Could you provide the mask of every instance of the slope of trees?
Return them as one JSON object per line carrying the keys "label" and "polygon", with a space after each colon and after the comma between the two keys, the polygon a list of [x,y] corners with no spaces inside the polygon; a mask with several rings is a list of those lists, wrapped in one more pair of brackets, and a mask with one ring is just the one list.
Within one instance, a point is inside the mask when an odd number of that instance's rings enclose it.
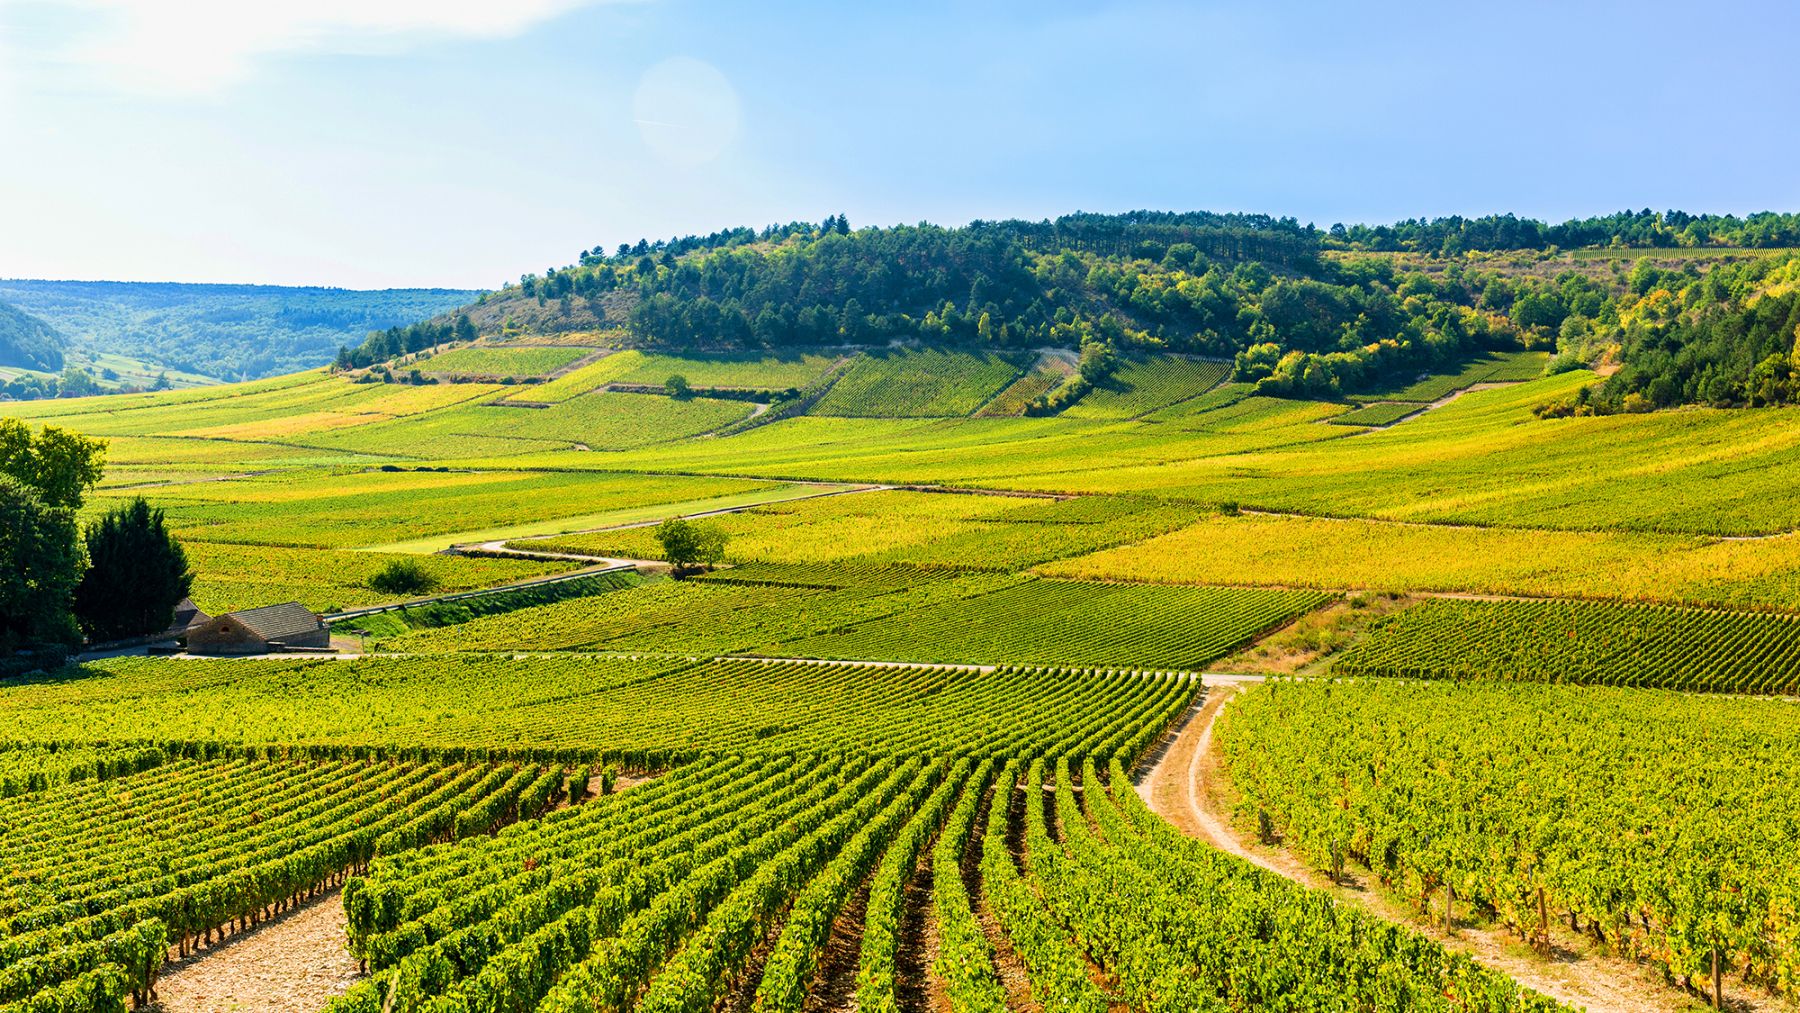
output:
{"label": "slope of trees", "polygon": [[[1396,371],[1430,369],[1489,348],[1517,347],[1521,339],[1504,320],[1478,310],[1479,289],[1430,283],[1402,291],[1395,272],[1350,268],[1318,259],[1322,233],[1297,221],[1266,216],[1135,212],[1121,215],[1076,214],[1045,222],[979,222],[957,229],[929,225],[852,229],[845,218],[623,246],[612,255],[588,249],[576,266],[525,277],[483,304],[487,319],[539,316],[618,326],[633,340],[652,346],[719,349],[878,345],[901,341],[1002,350],[1051,346],[1085,350],[1089,362],[1105,363],[1108,351],[1167,350],[1227,359],[1240,356],[1240,379],[1263,382],[1270,393],[1331,396]],[[411,344],[373,335],[363,347],[340,356],[340,365],[379,362],[382,351],[413,351]]]}
{"label": "slope of trees", "polygon": [[64,360],[62,335],[46,322],[4,302],[0,302],[0,365],[43,371],[56,371],[62,368]]}

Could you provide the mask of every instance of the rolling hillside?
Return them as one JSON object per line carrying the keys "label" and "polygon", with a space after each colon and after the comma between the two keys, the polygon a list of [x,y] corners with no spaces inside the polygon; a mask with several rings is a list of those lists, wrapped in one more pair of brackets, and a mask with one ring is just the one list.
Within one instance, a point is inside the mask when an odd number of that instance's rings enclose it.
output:
{"label": "rolling hillside", "polygon": [[[1795,216],[1616,215],[1552,225],[1507,216],[1325,231],[1270,216],[1135,212],[1121,215],[1070,215],[1051,221],[852,229],[841,219],[623,245],[614,253],[583,251],[577,264],[520,280],[430,324],[393,329],[339,355],[339,366],[362,367],[478,334],[496,340],[592,336],[645,349],[757,352],[918,345],[987,354],[1057,350],[1083,353],[1081,389],[1104,380],[1118,356],[1170,351],[1232,362],[1234,377],[1271,396],[1372,399],[1485,353],[1548,352],[1555,370],[1604,366],[1605,382],[1555,411],[1604,414],[1697,404],[1733,407],[1800,402],[1800,372],[1793,334],[1800,325],[1800,258],[1790,247]],[[1070,399],[1051,395],[1044,376],[1025,378],[1019,395],[1038,410],[1061,410]],[[1557,243],[1572,238],[1587,245],[1566,252]]]}
{"label": "rolling hillside", "polygon": [[146,362],[169,370],[226,380],[250,379],[315,367],[327,363],[340,344],[359,342],[370,332],[439,314],[474,299],[476,292],[446,289],[405,289],[370,291],[301,287],[0,279],[0,300],[42,319],[64,335],[68,346],[98,358],[108,354]]}
{"label": "rolling hillside", "polygon": [[4,302],[0,302],[0,366],[27,370],[56,371],[62,367],[64,338],[56,329],[46,322]]}
{"label": "rolling hillside", "polygon": [[[1731,374],[1787,382],[1755,357],[1790,321],[1791,256],[1690,255],[1561,272],[1530,252],[1485,260],[1317,245],[1318,264],[1209,234],[1213,252],[1109,248],[1107,221],[1052,239],[1036,232],[866,240],[924,245],[885,305],[839,229],[617,264],[600,305],[664,306],[589,329],[477,325],[484,310],[540,305],[517,291],[379,333],[328,368],[196,389],[0,404],[0,414],[106,439],[106,473],[81,507],[84,521],[144,497],[185,547],[195,604],[213,613],[295,601],[329,615],[332,644],[316,655],[216,661],[108,656],[37,674],[42,654],[4,658],[21,676],[0,676],[0,1000],[34,1010],[171,1009],[254,958],[302,1009],[339,1013],[427,1010],[924,1010],[935,993],[952,1009],[1569,1011],[1788,1010],[1800,995],[1793,695],[1800,683],[1799,409]],[[793,298],[801,342],[747,340],[676,341],[704,319],[726,336],[758,301]],[[1707,348],[1736,406],[1645,410]],[[984,268],[955,276],[936,255],[977,248],[968,262],[1025,265],[1008,295]],[[718,536],[718,565],[687,565],[669,520]],[[892,334],[828,332],[831,300],[872,307],[859,326]],[[1178,332],[1174,322],[1203,311],[1227,330]],[[968,284],[969,301],[935,303],[939,287]]]}

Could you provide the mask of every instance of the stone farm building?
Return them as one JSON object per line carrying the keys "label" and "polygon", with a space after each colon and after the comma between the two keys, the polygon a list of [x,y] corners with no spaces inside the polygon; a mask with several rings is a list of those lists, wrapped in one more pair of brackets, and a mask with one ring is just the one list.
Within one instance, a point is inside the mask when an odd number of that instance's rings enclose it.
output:
{"label": "stone farm building", "polygon": [[330,647],[330,631],[319,617],[296,601],[225,614],[188,627],[187,648],[190,654],[252,654],[276,652],[292,648],[322,649]]}

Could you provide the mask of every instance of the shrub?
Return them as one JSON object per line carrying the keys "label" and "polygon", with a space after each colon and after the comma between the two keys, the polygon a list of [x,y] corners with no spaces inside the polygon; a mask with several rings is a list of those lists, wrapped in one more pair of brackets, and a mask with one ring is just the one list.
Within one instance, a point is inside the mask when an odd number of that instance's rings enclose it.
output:
{"label": "shrub", "polygon": [[399,595],[424,593],[433,589],[438,585],[438,580],[415,560],[392,560],[368,580],[368,586],[372,589],[385,594]]}

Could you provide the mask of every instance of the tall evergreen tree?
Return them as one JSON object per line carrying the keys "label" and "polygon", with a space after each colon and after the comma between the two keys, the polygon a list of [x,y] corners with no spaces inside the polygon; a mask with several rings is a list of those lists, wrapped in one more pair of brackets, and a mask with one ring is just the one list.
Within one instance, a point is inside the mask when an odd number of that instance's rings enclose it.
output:
{"label": "tall evergreen tree", "polygon": [[150,507],[142,497],[109,513],[88,528],[86,538],[90,567],[75,590],[75,612],[83,630],[93,640],[108,640],[161,632],[172,624],[175,608],[189,592],[194,578],[180,543],[167,531],[163,511]]}

